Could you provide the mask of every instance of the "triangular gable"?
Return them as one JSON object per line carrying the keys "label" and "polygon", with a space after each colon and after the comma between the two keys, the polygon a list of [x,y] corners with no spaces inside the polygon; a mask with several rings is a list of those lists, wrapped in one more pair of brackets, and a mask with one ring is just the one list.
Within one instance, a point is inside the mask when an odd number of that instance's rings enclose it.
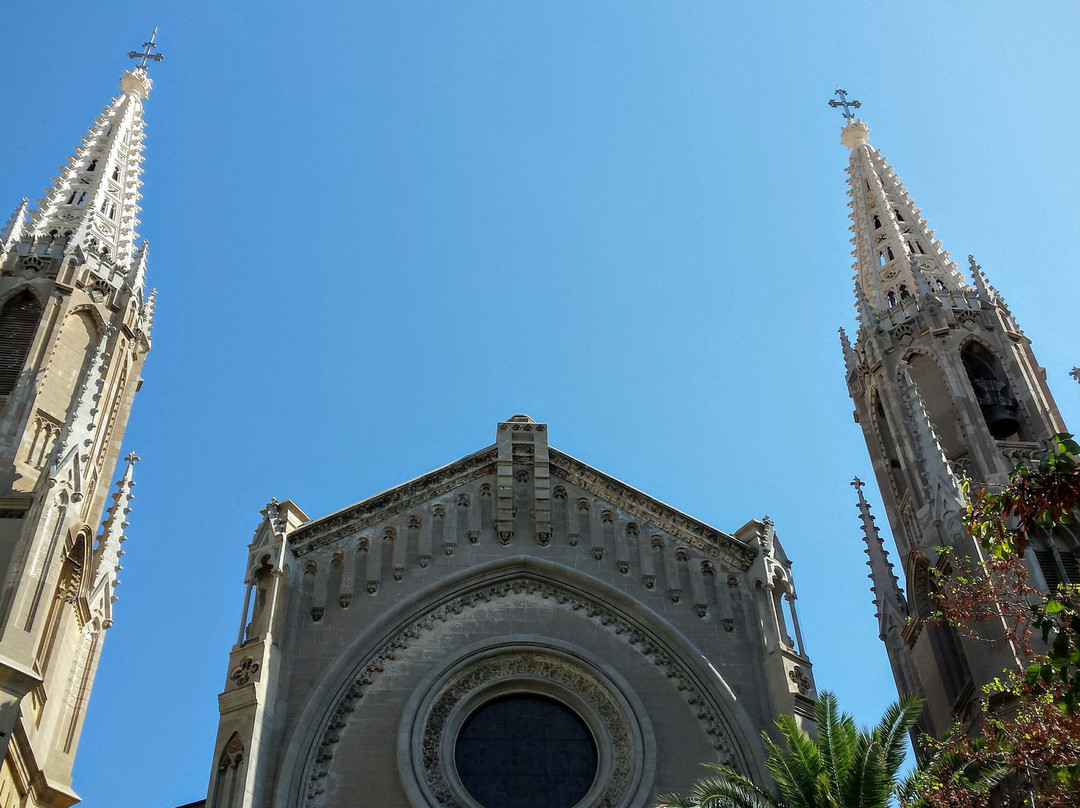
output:
{"label": "triangular gable", "polygon": [[[498,443],[459,460],[333,513],[300,526],[289,535],[289,545],[297,555],[302,555],[355,534],[395,516],[417,508],[453,490],[488,477],[495,483],[498,457]],[[748,569],[758,552],[741,540],[694,518],[556,449],[549,449],[551,486],[560,482],[577,486],[607,504],[652,525],[709,556],[718,558],[739,569]]]}

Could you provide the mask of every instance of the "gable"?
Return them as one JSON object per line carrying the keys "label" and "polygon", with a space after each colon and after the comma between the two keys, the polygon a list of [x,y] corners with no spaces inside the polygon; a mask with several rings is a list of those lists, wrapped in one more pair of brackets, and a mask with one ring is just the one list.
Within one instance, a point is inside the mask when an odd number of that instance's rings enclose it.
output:
{"label": "gable", "polygon": [[[574,534],[580,535],[582,523],[591,535],[596,519],[584,520],[583,509],[600,518],[602,532],[605,512],[623,514],[623,522],[642,534],[662,535],[743,572],[751,566],[757,552],[743,541],[694,518],[560,451],[548,448],[545,440],[541,445],[547,462],[537,463],[534,446],[531,452],[511,451],[509,462],[500,462],[498,444],[322,518],[304,524],[289,535],[289,544],[297,557],[370,530],[405,514],[419,517],[418,532],[433,519],[443,520],[454,513],[454,529],[462,527],[452,544],[464,544],[470,533],[485,533],[491,524],[498,540],[508,543],[524,531],[513,529],[514,537],[498,536],[512,529],[503,522],[522,523],[520,516],[508,515],[499,499],[509,500],[510,512],[524,507],[531,513],[527,521],[543,523],[528,531],[542,547],[555,538],[571,542]],[[543,483],[548,497],[536,496]],[[543,424],[524,424],[543,431]]]}

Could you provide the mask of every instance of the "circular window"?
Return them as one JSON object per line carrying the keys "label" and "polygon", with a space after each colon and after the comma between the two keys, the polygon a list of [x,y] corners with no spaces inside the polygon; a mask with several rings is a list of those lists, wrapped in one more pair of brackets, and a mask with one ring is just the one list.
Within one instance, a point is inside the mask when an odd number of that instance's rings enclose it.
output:
{"label": "circular window", "polygon": [[461,783],[477,803],[484,808],[573,808],[587,795],[595,780],[598,764],[597,747],[588,726],[574,711],[555,699],[533,694],[511,694],[485,702],[465,719],[457,736],[454,753],[457,773]]}

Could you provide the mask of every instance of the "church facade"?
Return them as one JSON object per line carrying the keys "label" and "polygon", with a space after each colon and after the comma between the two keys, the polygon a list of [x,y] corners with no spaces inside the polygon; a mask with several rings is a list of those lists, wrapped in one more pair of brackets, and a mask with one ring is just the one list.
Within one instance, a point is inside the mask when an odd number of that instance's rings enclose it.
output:
{"label": "church facade", "polygon": [[[268,503],[249,546],[237,640],[229,653],[206,803],[211,808],[396,806],[643,807],[699,777],[701,760],[725,763],[759,783],[768,782],[759,735],[781,713],[792,713],[810,730],[816,689],[800,631],[790,562],[767,516],[726,533],[691,517],[548,445],[548,426],[519,414],[495,425],[495,443],[433,472],[325,516],[310,518],[292,501]],[[72,805],[77,799],[70,778],[86,705],[112,611],[137,458],[131,454],[113,488],[120,445],[150,343],[155,298],[146,283],[147,249],[137,238],[143,133],[153,39],[34,212],[25,199],[0,232],[0,711],[0,808]],[[922,691],[929,699],[922,729],[940,736],[957,719],[976,722],[980,685],[1018,661],[1008,644],[973,643],[950,629],[909,620],[931,612],[931,568],[944,564],[937,548],[948,544],[977,556],[963,529],[960,476],[997,484],[1064,426],[1024,333],[972,258],[970,281],[961,276],[860,121],[850,118],[841,136],[850,153],[849,173],[859,326],[854,343],[842,335],[847,381],[901,559],[903,591],[856,481],[881,631],[900,692]],[[1033,579],[1044,588],[1079,579],[1077,537],[1064,532],[1033,541],[1027,555]]]}
{"label": "church facade", "polygon": [[495,444],[410,482],[321,518],[310,519],[291,501],[269,503],[250,546],[240,636],[230,655],[207,804],[211,808],[254,806],[367,806],[650,806],[659,793],[678,790],[700,775],[699,761],[723,762],[765,783],[760,733],[783,711],[808,719],[816,696],[809,662],[800,643],[790,566],[769,519],[752,520],[731,534],[712,528],[549,446],[547,426],[520,415],[498,424]]}
{"label": "church facade", "polygon": [[[863,432],[900,560],[904,584],[902,591],[857,479],[856,484],[880,629],[899,692],[922,692],[928,700],[919,729],[941,738],[958,720],[972,727],[979,719],[982,685],[1023,663],[1021,652],[1003,639],[1002,627],[980,626],[984,636],[978,641],[946,626],[923,621],[934,612],[932,568],[948,571],[949,559],[939,548],[954,548],[960,557],[983,558],[983,548],[967,534],[962,518],[966,510],[960,481],[966,476],[977,487],[1005,484],[1017,463],[1037,459],[1051,435],[1067,431],[1028,340],[999,292],[990,285],[975,259],[969,255],[970,279],[960,274],[888,162],[870,144],[867,124],[849,115],[841,140],[851,150],[848,174],[858,327],[854,345],[841,330],[848,389],[855,404],[854,415]],[[1048,592],[1060,582],[1080,583],[1077,537],[1064,529],[1032,539],[1025,553],[1032,585]]]}
{"label": "church facade", "polygon": [[143,139],[142,105],[152,87],[143,60],[141,66],[122,75],[119,94],[107,105],[29,217],[25,198],[0,233],[0,617],[0,808],[63,808],[79,800],[71,786],[71,772],[105,634],[110,627],[137,457],[128,455],[123,473],[109,497],[124,431],[150,343],[155,295],[146,286],[147,248],[136,236]]}

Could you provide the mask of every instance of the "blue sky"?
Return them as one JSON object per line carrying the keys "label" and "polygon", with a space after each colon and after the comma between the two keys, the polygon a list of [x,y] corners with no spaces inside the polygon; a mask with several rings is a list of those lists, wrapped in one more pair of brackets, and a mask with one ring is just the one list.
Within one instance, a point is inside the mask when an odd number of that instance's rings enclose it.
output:
{"label": "blue sky", "polygon": [[[836,329],[854,322],[840,115],[825,105],[839,81],[863,102],[862,115],[955,261],[973,251],[1029,335],[1068,423],[1078,424],[1078,388],[1066,373],[1077,362],[1078,123],[1078,13],[1074,3],[1000,3],[412,2],[122,2],[44,2],[8,9],[0,34],[5,125],[0,128],[0,207],[39,195],[115,88],[127,54],[157,25],[166,60],[152,69],[141,233],[151,242],[150,278],[160,291],[153,349],[124,443],[142,455],[115,625],[109,632],[75,770],[75,787],[90,806],[176,806],[204,795],[228,653],[240,619],[245,547],[269,497],[292,498],[311,515],[322,515],[488,445],[499,420],[521,411],[548,423],[552,445],[724,530],[769,513],[794,563],[801,621],[819,687],[832,689],[861,722],[872,722],[895,694],[873,615],[850,478],[873,476],[845,387]],[[877,490],[868,492],[883,527]]]}

